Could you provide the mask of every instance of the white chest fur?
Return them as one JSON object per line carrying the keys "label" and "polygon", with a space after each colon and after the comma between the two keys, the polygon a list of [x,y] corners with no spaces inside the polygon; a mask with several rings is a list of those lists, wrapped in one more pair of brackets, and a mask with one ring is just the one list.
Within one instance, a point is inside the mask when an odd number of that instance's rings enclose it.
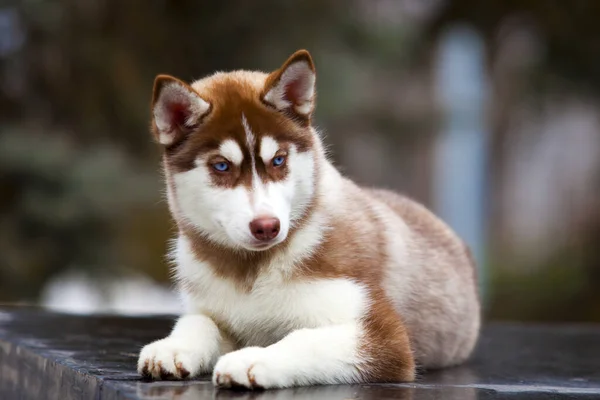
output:
{"label": "white chest fur", "polygon": [[179,238],[176,256],[178,278],[186,283],[187,291],[182,294],[188,313],[204,313],[225,325],[240,343],[245,346],[253,345],[264,346],[271,344],[281,339],[293,330],[346,323],[354,321],[362,316],[366,307],[367,296],[363,287],[356,283],[346,279],[327,279],[304,281],[287,281],[282,278],[281,270],[270,267],[269,272],[259,277],[250,291],[241,291],[231,282],[215,275],[211,267],[195,259],[185,238]]}

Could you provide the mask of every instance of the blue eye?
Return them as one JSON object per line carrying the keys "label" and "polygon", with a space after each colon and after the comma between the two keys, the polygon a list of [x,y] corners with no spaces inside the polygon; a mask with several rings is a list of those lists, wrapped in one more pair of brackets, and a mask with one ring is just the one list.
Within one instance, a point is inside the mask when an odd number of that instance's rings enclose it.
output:
{"label": "blue eye", "polygon": [[214,164],[213,163],[213,168],[218,171],[220,172],[224,172],[229,170],[229,164],[226,162],[219,162]]}
{"label": "blue eye", "polygon": [[278,156],[274,158],[272,162],[274,166],[281,166],[285,161],[285,157],[283,156]]}

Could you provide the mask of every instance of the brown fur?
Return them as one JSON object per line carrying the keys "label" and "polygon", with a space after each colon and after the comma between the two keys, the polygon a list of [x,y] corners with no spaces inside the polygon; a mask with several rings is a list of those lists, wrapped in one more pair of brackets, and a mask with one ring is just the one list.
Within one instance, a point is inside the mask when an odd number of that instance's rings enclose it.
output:
{"label": "brown fur", "polygon": [[[250,157],[250,150],[256,154],[260,153],[260,140],[263,134],[276,135],[280,141],[295,143],[300,153],[311,148],[313,140],[312,136],[306,127],[302,126],[295,121],[268,107],[259,101],[259,89],[242,80],[237,80],[229,76],[223,76],[223,78],[212,81],[199,92],[200,97],[211,105],[211,109],[194,131],[187,134],[186,140],[173,149],[166,149],[168,166],[177,172],[184,172],[195,167],[194,160],[201,154],[216,150],[225,139],[234,139],[243,150],[245,163],[241,168],[247,173]],[[256,136],[255,149],[248,149],[246,142],[246,135],[241,122],[242,112],[246,117],[249,124]],[[267,177],[268,172],[258,156],[257,161],[258,172],[262,179]]]}

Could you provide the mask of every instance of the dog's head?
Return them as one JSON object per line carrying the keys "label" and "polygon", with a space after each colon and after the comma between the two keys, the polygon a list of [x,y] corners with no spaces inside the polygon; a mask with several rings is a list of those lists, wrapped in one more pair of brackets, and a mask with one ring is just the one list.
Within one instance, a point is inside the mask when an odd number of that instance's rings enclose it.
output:
{"label": "dog's head", "polygon": [[270,248],[284,241],[291,227],[305,215],[313,200],[315,190],[316,158],[316,135],[310,123],[315,101],[315,68],[309,53],[302,49],[290,57],[281,68],[269,74],[258,72],[239,71],[215,74],[189,85],[173,77],[162,75],[156,77],[152,102],[153,123],[152,128],[156,139],[164,148],[164,164],[170,208],[178,223],[191,227],[208,239],[228,247],[258,251]]}

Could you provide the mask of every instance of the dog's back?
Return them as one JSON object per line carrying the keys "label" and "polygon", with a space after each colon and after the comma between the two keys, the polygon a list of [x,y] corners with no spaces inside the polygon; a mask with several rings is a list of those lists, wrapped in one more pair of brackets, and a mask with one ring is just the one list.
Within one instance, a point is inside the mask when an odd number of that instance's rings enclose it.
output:
{"label": "dog's back", "polygon": [[[408,228],[408,236],[401,239],[407,243],[398,246],[406,246],[407,258],[398,259],[391,269],[384,284],[389,295],[408,328],[415,356],[419,364],[427,368],[437,368],[461,363],[470,355],[478,337],[480,322],[480,306],[478,293],[476,268],[468,248],[448,226],[422,205],[408,198],[387,190],[375,189],[367,189],[375,201],[382,202],[401,218]],[[390,237],[392,241],[399,239]]]}

